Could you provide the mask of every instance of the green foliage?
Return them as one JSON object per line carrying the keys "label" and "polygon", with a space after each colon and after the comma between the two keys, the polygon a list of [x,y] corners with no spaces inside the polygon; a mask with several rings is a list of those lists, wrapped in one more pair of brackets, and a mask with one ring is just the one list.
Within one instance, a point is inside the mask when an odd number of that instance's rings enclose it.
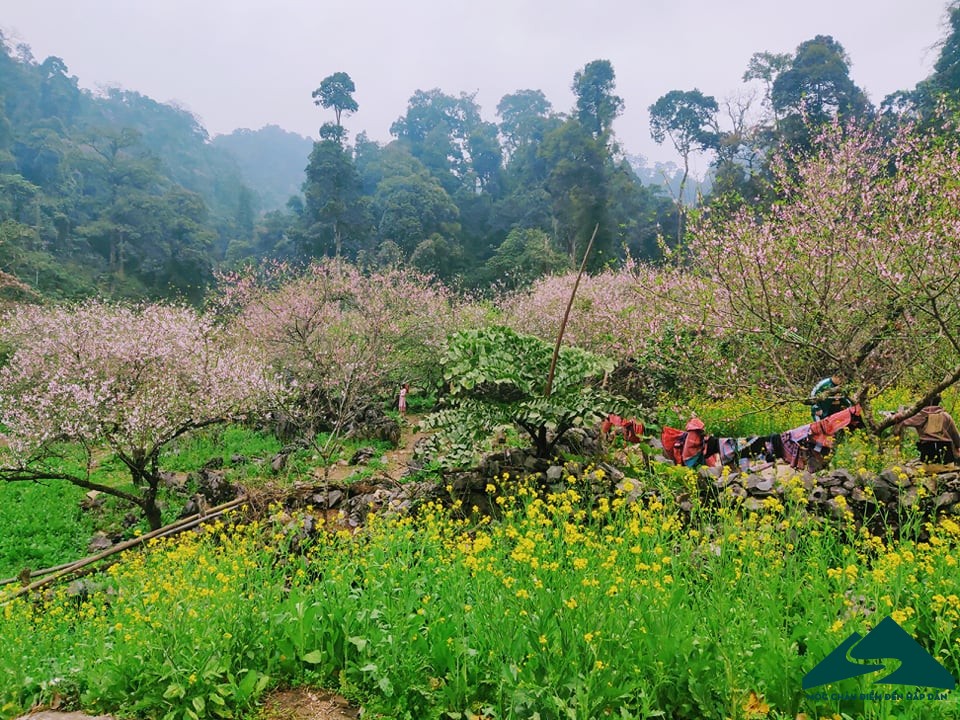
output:
{"label": "green foliage", "polygon": [[796,402],[785,402],[759,394],[743,394],[735,397],[718,399],[695,396],[681,405],[663,406],[658,417],[663,424],[682,428],[693,414],[702,419],[709,434],[724,437],[742,437],[766,435],[777,432],[782,432],[811,422],[809,406]]}
{"label": "green foliage", "polygon": [[227,478],[233,481],[254,479],[265,474],[264,465],[269,466],[269,460],[283,448],[282,443],[272,434],[235,424],[207,428],[179,439],[163,454],[161,461],[164,467],[175,472],[193,472],[215,461],[220,461],[227,470]]}
{"label": "green foliage", "polygon": [[5,105],[0,114],[0,222],[0,265],[50,296],[70,298],[90,294],[143,297],[176,296],[197,300],[210,277],[216,240],[227,219],[235,216],[241,183],[237,167],[227,155],[207,143],[206,133],[191,114],[128,91],[112,89],[97,97],[81,89],[61,59],[52,57],[38,64],[25,52],[14,58],[5,42],[0,47]]}
{"label": "green foliage", "polygon": [[462,331],[451,338],[441,359],[443,377],[450,392],[439,410],[424,421],[424,427],[440,430],[431,440],[452,461],[463,461],[472,456],[474,443],[485,438],[502,425],[519,425],[529,436],[540,457],[545,457],[566,431],[573,427],[593,422],[607,413],[621,409],[625,404],[623,400],[610,395],[597,386],[603,375],[613,369],[613,362],[578,348],[564,347],[560,349],[550,396],[545,393],[553,351],[552,345],[534,336],[522,335],[506,327],[493,326],[478,330]]}
{"label": "green foliage", "polygon": [[425,393],[413,392],[407,396],[407,409],[410,414],[422,414],[433,410],[437,404],[437,396],[432,392]]}
{"label": "green foliage", "polygon": [[[80,599],[57,589],[43,597],[13,600],[0,613],[0,713],[11,717],[52,701],[90,711],[176,720],[234,717],[249,710],[271,686],[307,684],[340,691],[373,716],[432,720],[475,717],[572,719],[669,717],[684,720],[829,717],[837,704],[808,698],[800,685],[805,673],[853,631],[864,633],[888,613],[954,676],[960,671],[956,648],[958,609],[950,604],[960,529],[952,519],[924,528],[930,542],[904,537],[896,542],[806,514],[792,501],[769,500],[760,509],[693,507],[684,512],[669,499],[631,502],[624,495],[591,503],[576,483],[564,491],[542,496],[524,479],[506,478],[491,489],[506,512],[500,523],[460,521],[437,506],[426,506],[417,518],[372,518],[364,533],[303,533],[307,516],[276,506],[262,522],[221,524],[156,545],[93,579],[89,596]],[[848,715],[868,719],[953,717],[958,701],[894,703],[860,699],[843,703]],[[671,467],[659,480],[639,475],[636,481],[678,490],[689,486],[691,471]],[[844,681],[830,690],[858,695],[877,689],[874,675]],[[787,480],[803,495],[802,482]]]}
{"label": "green foliage", "polygon": [[552,247],[549,235],[540,229],[514,229],[507,236],[486,264],[492,276],[499,279],[505,288],[514,289],[526,286],[544,275],[559,273],[570,270],[570,259]]}
{"label": "green foliage", "polygon": [[50,481],[41,483],[0,483],[0,578],[11,577],[26,567],[36,570],[53,566],[82,557],[86,553],[87,545],[94,531],[94,524],[91,516],[82,512],[80,505],[85,493],[83,489],[63,481]]}

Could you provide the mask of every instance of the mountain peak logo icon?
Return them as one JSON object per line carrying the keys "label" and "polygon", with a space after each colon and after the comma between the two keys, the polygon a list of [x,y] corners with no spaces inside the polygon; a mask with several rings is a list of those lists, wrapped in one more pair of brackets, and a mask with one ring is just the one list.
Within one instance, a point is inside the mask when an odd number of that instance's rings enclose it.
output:
{"label": "mountain peak logo icon", "polygon": [[[803,677],[802,686],[804,690],[885,669],[893,670],[875,682],[882,684],[896,684],[952,690],[957,683],[951,674],[888,615],[864,637],[855,631],[808,673]],[[899,665],[888,661],[877,663],[889,659],[899,661]],[[871,660],[875,663],[854,662]]]}

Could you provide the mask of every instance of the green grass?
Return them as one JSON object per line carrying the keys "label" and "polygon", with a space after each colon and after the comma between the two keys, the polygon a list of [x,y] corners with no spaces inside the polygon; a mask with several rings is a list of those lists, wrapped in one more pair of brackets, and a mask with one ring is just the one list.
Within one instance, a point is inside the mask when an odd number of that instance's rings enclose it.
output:
{"label": "green grass", "polygon": [[[800,686],[804,675],[854,630],[863,633],[889,613],[955,676],[960,673],[960,612],[948,595],[956,592],[954,556],[960,548],[960,526],[953,522],[930,528],[931,542],[905,537],[896,543],[807,515],[789,499],[750,513],[733,503],[718,510],[696,507],[686,522],[669,500],[631,505],[616,497],[589,504],[573,489],[540,497],[525,483],[504,477],[494,490],[504,515],[501,522],[453,519],[439,507],[425,508],[419,519],[374,520],[361,533],[322,533],[305,543],[289,513],[275,507],[275,522],[219,526],[134,554],[98,581],[110,588],[81,603],[63,596],[11,603],[0,616],[0,716],[60,697],[67,706],[174,720],[236,716],[247,712],[268,687],[304,683],[339,690],[375,716],[432,720],[462,717],[572,719],[667,717],[730,720],[827,718],[838,712],[861,719],[955,717],[957,700],[907,703],[808,699]],[[835,683],[829,690],[860,694],[881,688],[871,676]]]}
{"label": "green grass", "polygon": [[[79,507],[87,491],[65,481],[0,483],[0,579],[14,576],[25,567],[35,570],[53,566],[85,556],[92,535],[99,530],[119,539],[150,530],[137,509],[116,498],[101,495],[103,506],[85,512]],[[309,477],[311,470],[324,462],[315,447],[300,448],[292,452],[283,470],[275,474],[270,462],[285,445],[269,433],[238,425],[228,425],[187,436],[172,445],[161,458],[161,467],[168,472],[195,473],[212,460],[221,461],[227,481],[253,486],[261,485],[268,480],[287,482]],[[99,455],[91,480],[123,489],[130,487],[130,472],[115,455],[106,452]],[[381,455],[390,447],[386,442],[350,441],[332,445],[331,463],[350,458],[359,447],[373,446]],[[175,520],[186,500],[185,496],[161,490],[160,498],[165,523]],[[354,474],[354,480],[372,477],[385,467],[378,455]],[[63,454],[64,470],[81,473],[80,460],[69,452]],[[187,495],[195,489],[195,485],[187,484]],[[327,438],[322,434],[317,440],[321,445]]]}
{"label": "green grass", "polygon": [[83,556],[94,530],[93,518],[79,507],[86,491],[63,481],[46,481],[39,483],[15,482],[0,483],[0,578],[12,577],[26,567],[37,570],[58,565]]}
{"label": "green grass", "polygon": [[[174,472],[195,472],[212,461],[219,461],[227,471],[227,479],[234,481],[265,477],[271,474],[270,461],[285,446],[280,440],[270,433],[235,424],[223,426],[215,426],[183,437],[169,446],[162,456],[161,465],[164,469]],[[298,460],[309,455],[303,448],[294,453]]]}
{"label": "green grass", "polygon": [[[304,683],[341,691],[374,716],[431,720],[460,718],[570,720],[661,717],[736,720],[815,718],[947,718],[960,716],[957,700],[907,703],[814,699],[801,691],[802,676],[852,632],[864,633],[888,613],[956,677],[960,675],[960,606],[955,598],[960,527],[954,520],[926,527],[918,516],[897,541],[858,530],[850,517],[835,523],[806,514],[802,487],[751,512],[731,499],[719,509],[697,506],[682,513],[671,498],[690,489],[693,472],[657,463],[648,469],[639,460],[626,470],[664,497],[630,505],[622,497],[585,499],[578,486],[547,496],[515,478],[500,477],[488,488],[503,514],[499,522],[429,506],[416,518],[374,520],[357,534],[327,531],[308,539],[298,529],[305,516],[273,507],[271,520],[238,526],[220,524],[126,555],[123,562],[89,580],[101,589],[82,602],[59,591],[0,605],[0,718],[15,717],[34,705],[60,701],[68,708],[169,720],[244,717],[270,687]],[[12,576],[35,557],[37,568],[80,557],[93,528],[88,523],[118,523],[126,509],[111,501],[101,515],[79,515],[80,488],[51,483],[0,486],[0,558]],[[273,475],[268,462],[282,447],[271,435],[237,425],[185,437],[164,456],[164,469],[191,473],[218,457],[231,480],[296,479],[323,461],[315,447],[297,449],[282,473]],[[838,447],[834,460],[854,469],[888,463],[885,451],[853,434]],[[123,464],[105,454],[95,471],[100,481],[128,483]],[[883,688],[870,676],[834,684],[829,690],[860,694]],[[742,401],[705,406],[718,420],[749,406]],[[333,444],[329,462],[349,457],[363,443]],[[762,426],[742,419],[727,428],[757,432]],[[380,471],[375,459],[357,477]]]}
{"label": "green grass", "polygon": [[[328,444],[329,434],[319,433],[312,444],[293,446],[281,471],[275,472],[271,466],[272,460],[287,446],[270,433],[239,425],[228,425],[208,429],[188,436],[173,444],[163,456],[161,464],[164,469],[174,472],[195,472],[212,461],[221,463],[227,480],[257,487],[268,480],[292,481],[306,477],[316,468],[350,459],[357,450],[363,447],[373,447],[380,455],[392,447],[383,441],[340,439]],[[366,477],[380,469],[382,465],[376,458],[358,472],[358,476]]]}

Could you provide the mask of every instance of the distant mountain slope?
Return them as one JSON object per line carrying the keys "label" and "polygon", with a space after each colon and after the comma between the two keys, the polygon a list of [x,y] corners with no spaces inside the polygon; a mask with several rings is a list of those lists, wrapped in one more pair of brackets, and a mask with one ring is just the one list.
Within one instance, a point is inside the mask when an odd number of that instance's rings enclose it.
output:
{"label": "distant mountain slope", "polygon": [[261,210],[266,211],[282,208],[291,196],[300,194],[305,177],[305,170],[313,145],[313,140],[273,125],[267,125],[259,130],[239,129],[227,135],[216,136],[212,141],[213,146],[226,150],[235,158],[248,185],[260,198]]}
{"label": "distant mountain slope", "polygon": [[133,298],[172,297],[200,300],[225,247],[234,239],[253,235],[249,209],[253,203],[236,161],[228,151],[210,145],[207,132],[193,114],[173,105],[159,103],[139,93],[114,87],[95,93],[82,89],[61,58],[52,56],[37,62],[26,45],[11,46],[0,32],[0,269],[48,297],[71,298],[92,295]]}

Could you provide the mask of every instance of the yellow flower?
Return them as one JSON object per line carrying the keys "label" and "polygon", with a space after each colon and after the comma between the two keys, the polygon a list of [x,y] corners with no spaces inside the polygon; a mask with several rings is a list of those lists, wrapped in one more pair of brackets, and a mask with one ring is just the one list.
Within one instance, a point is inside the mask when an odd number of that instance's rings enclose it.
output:
{"label": "yellow flower", "polygon": [[751,691],[749,696],[743,707],[746,718],[755,718],[764,717],[769,714],[770,708],[768,704],[764,702],[762,696],[758,696],[754,691]]}
{"label": "yellow flower", "polygon": [[892,619],[897,623],[902,625],[904,623],[915,614],[914,608],[907,606],[902,609],[894,610],[891,614]]}

